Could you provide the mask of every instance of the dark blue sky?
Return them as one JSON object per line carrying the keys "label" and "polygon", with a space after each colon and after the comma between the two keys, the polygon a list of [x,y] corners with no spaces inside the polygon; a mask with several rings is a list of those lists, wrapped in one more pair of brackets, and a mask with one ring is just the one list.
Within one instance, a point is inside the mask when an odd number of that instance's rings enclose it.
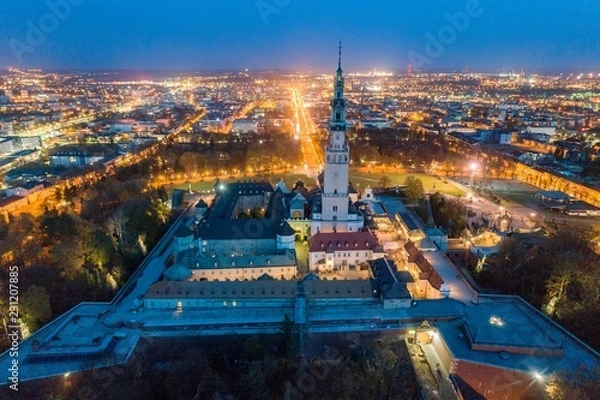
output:
{"label": "dark blue sky", "polygon": [[[264,69],[331,70],[335,64],[337,40],[344,40],[346,70],[369,69],[405,69],[410,60],[420,62],[425,69],[459,69],[467,67],[473,70],[564,68],[600,71],[600,0],[426,0],[422,1],[386,0],[218,0],[4,0],[0,17],[0,67],[13,66],[53,69]],[[463,11],[470,6],[477,11],[461,29],[451,28],[445,15]],[[52,16],[48,3],[74,3],[61,20]],[[435,37],[440,33],[448,35],[440,46],[428,45],[428,33]],[[38,28],[46,29],[42,38],[27,32]]]}

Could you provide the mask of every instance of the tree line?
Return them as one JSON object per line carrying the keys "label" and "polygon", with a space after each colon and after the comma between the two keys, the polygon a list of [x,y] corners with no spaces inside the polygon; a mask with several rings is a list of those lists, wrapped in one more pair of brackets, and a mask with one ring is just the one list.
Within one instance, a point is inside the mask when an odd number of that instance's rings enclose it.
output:
{"label": "tree line", "polygon": [[[0,221],[0,262],[3,268],[0,273],[1,284],[6,285],[8,267],[14,265],[19,266],[20,309],[22,322],[27,330],[33,332],[50,320],[83,301],[109,301],[115,292],[138,266],[146,254],[160,238],[166,229],[170,216],[170,210],[167,205],[167,195],[164,188],[147,189],[147,184],[139,165],[125,168],[114,176],[106,176],[86,188],[72,186],[63,191],[70,193],[66,201],[64,196],[58,201],[44,204],[44,212],[37,217],[26,213],[10,217],[10,221]],[[0,310],[1,330],[6,327],[7,313],[6,298],[1,298]],[[6,347],[6,335],[1,335],[0,349]]]}
{"label": "tree line", "polygon": [[506,293],[519,295],[543,311],[581,339],[596,349],[600,349],[600,259],[591,240],[593,236],[590,232],[566,228],[556,231],[547,238],[541,237],[528,238],[517,234],[505,239],[502,243],[497,254],[487,260],[487,267],[480,272],[474,272],[476,280],[483,286]]}

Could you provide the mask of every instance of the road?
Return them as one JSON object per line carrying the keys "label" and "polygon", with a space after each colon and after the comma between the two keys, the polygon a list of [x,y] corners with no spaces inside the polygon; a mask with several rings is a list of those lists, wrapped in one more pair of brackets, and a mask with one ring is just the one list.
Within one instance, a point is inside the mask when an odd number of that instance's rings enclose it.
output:
{"label": "road", "polygon": [[294,123],[296,132],[296,136],[300,142],[301,149],[303,157],[303,163],[304,173],[311,177],[316,177],[323,168],[323,161],[315,145],[314,135],[318,134],[318,129],[307,110],[301,97],[298,90],[294,89],[292,93],[292,103],[294,110]]}

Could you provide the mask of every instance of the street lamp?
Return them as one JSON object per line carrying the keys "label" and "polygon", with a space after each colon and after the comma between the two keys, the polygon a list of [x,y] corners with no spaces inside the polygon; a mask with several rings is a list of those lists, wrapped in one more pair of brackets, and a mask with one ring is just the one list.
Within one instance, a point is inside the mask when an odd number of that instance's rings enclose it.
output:
{"label": "street lamp", "polygon": [[537,217],[536,213],[533,213],[533,211],[530,215],[533,226],[535,228],[537,224],[536,215]]}
{"label": "street lamp", "polygon": [[469,164],[469,168],[471,172],[470,179],[470,186],[472,187],[474,183],[474,176],[479,167],[478,163],[474,162],[472,162]]}

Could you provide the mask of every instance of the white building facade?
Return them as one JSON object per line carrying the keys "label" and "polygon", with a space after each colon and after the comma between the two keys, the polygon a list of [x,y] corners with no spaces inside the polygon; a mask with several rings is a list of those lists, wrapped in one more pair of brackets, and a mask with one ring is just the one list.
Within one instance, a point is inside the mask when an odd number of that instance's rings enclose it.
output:
{"label": "white building facade", "polygon": [[329,131],[329,142],[325,148],[325,164],[320,213],[313,213],[311,228],[311,235],[321,232],[327,233],[332,232],[356,232],[364,227],[364,221],[361,215],[350,212],[349,183],[348,177],[349,165],[349,147],[347,137],[346,108],[347,102],[344,96],[344,85],[345,81],[341,64],[341,44],[340,46],[338,66],[334,80],[334,97],[331,103],[332,113]]}

